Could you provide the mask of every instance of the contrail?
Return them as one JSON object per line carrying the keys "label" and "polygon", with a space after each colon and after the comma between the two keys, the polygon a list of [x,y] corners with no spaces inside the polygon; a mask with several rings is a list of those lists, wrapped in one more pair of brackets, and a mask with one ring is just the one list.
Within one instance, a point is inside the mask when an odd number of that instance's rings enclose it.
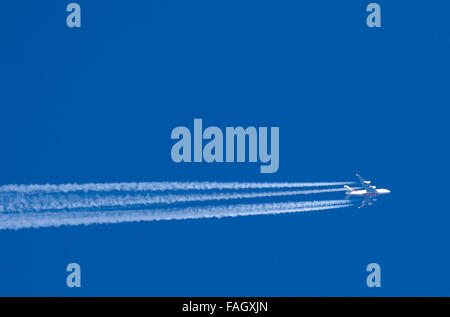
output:
{"label": "contrail", "polygon": [[156,204],[172,204],[180,202],[197,202],[227,200],[255,198],[278,197],[287,196],[304,195],[345,191],[345,188],[326,188],[324,189],[317,189],[290,191],[258,192],[240,193],[216,193],[194,194],[169,194],[165,195],[143,194],[131,191],[125,194],[89,192],[37,193],[25,193],[21,192],[11,193],[0,193],[0,212],[20,212],[60,210],[87,209],[91,208],[100,209],[119,207],[141,207]]}
{"label": "contrail", "polygon": [[111,183],[61,184],[57,185],[51,184],[42,184],[20,185],[13,184],[0,186],[0,192],[35,193],[54,193],[59,192],[63,193],[72,192],[82,192],[95,191],[100,192],[123,191],[146,191],[189,190],[202,190],[225,189],[237,190],[238,189],[256,189],[279,188],[323,187],[338,186],[353,184],[354,182],[282,182],[274,183],[262,182],[133,182],[129,183]]}
{"label": "contrail", "polygon": [[350,201],[346,200],[326,200],[324,201],[293,202],[231,205],[227,206],[191,207],[168,209],[97,211],[85,212],[43,212],[7,213],[0,214],[0,229],[17,229],[68,226],[99,224],[164,220],[171,220],[232,217],[254,215],[262,215],[312,211],[332,209],[348,207],[352,205]]}

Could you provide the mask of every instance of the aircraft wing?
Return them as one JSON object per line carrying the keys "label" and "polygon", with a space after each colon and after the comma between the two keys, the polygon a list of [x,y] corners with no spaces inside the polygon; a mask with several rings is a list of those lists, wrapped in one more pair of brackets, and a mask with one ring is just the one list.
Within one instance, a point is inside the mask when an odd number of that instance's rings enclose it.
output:
{"label": "aircraft wing", "polygon": [[365,187],[365,188],[369,187],[371,182],[366,180],[358,174],[355,175],[358,177],[358,178],[361,184],[361,186]]}
{"label": "aircraft wing", "polygon": [[363,207],[369,203],[370,201],[371,203],[372,198],[368,197],[366,197],[362,202],[360,206],[358,207],[359,209]]}

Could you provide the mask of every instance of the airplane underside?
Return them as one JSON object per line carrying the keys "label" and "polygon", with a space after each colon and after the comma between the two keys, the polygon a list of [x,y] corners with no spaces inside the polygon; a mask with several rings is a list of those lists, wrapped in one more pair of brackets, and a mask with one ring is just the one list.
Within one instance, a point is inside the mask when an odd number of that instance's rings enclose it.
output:
{"label": "airplane underside", "polygon": [[372,205],[374,201],[378,201],[375,197],[381,194],[389,194],[391,190],[385,189],[377,189],[376,186],[370,185],[372,183],[369,181],[367,181],[359,175],[357,174],[355,175],[359,178],[361,187],[354,189],[348,186],[344,186],[347,190],[345,199],[348,199],[352,197],[362,197],[363,199],[361,205],[357,208],[361,208],[367,205]]}

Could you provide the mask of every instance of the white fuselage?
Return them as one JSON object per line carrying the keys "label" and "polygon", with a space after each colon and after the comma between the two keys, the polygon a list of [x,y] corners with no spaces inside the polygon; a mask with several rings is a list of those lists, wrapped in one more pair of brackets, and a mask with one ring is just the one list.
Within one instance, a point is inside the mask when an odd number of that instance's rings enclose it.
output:
{"label": "white fuselage", "polygon": [[373,189],[369,190],[363,189],[365,190],[355,190],[347,192],[346,194],[352,196],[372,197],[374,197],[383,194],[389,194],[390,192],[390,190],[386,189]]}

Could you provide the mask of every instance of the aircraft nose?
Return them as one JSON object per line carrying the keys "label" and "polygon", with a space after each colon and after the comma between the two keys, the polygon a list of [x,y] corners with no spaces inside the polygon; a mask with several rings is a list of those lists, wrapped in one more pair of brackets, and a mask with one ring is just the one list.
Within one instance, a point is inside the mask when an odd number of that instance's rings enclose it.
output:
{"label": "aircraft nose", "polygon": [[386,191],[388,194],[392,192],[390,190],[386,190]]}

